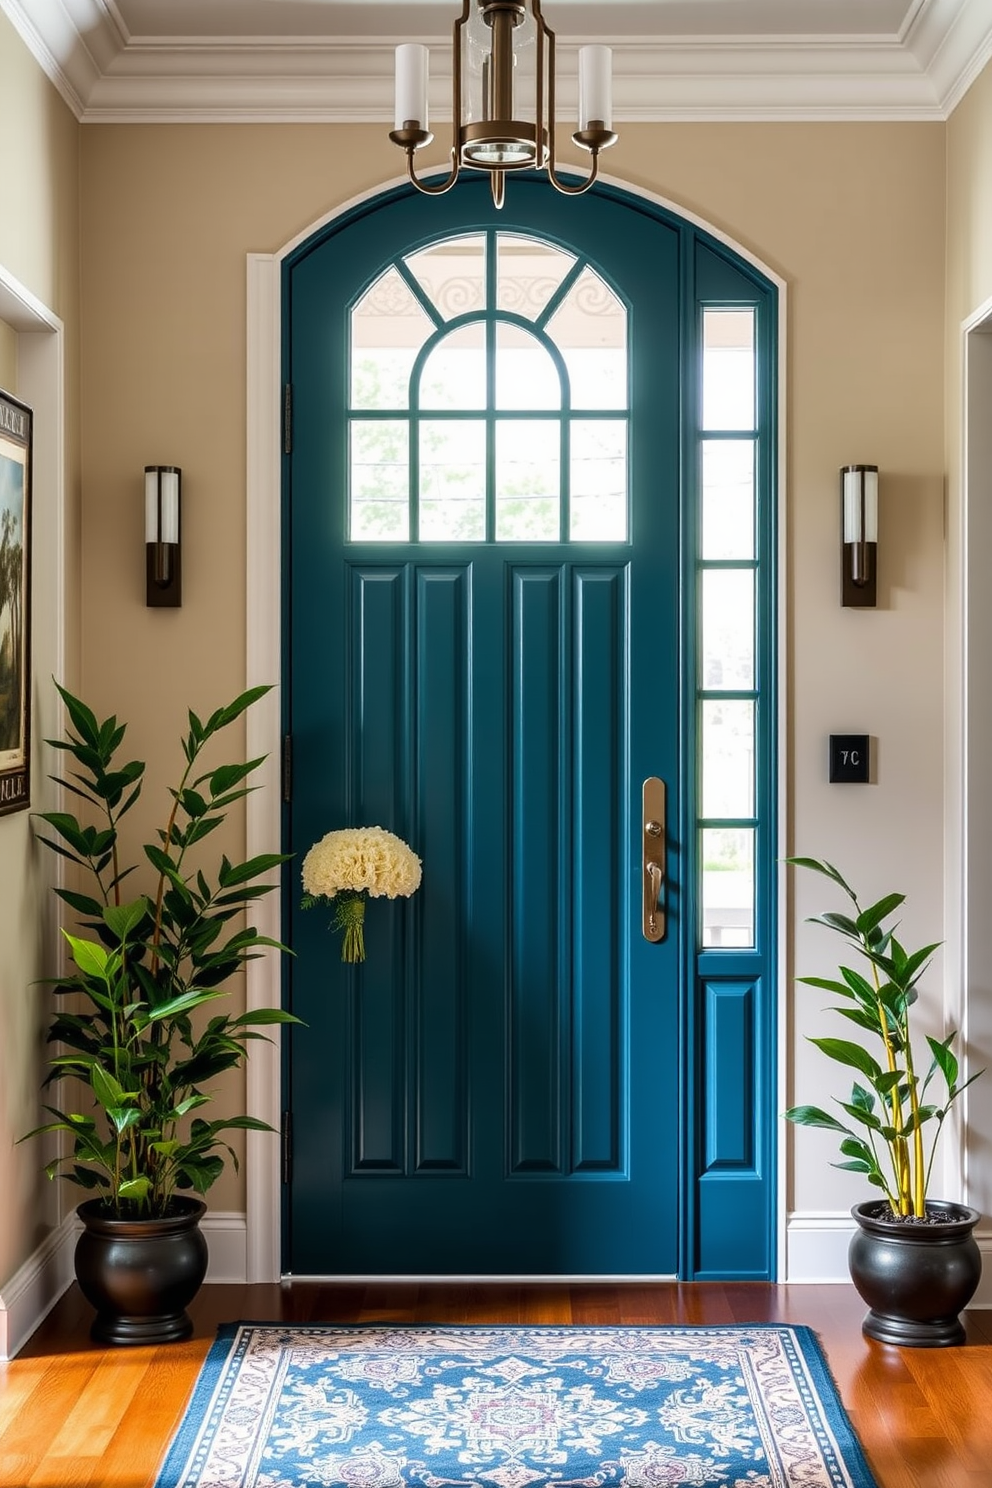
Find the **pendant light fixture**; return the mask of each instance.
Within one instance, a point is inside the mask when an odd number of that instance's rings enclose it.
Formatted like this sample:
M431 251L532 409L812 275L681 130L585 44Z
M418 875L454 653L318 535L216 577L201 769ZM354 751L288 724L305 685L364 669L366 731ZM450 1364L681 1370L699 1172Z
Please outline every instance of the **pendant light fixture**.
M446 180L427 186L414 172L414 153L434 140L428 125L429 56L427 46L406 43L396 48L395 128L388 137L406 152L410 180L424 194L439 195L454 186L462 166L489 172L495 206L503 205L506 171L546 168L551 183L563 194L576 195L590 188L598 175L599 153L617 141L612 128L611 48L593 44L579 49L579 125L571 140L592 155L592 171L582 183L569 185L557 175L555 141L555 36L542 17L541 0L463 0L462 15L454 22L452 58L452 138L450 171Z

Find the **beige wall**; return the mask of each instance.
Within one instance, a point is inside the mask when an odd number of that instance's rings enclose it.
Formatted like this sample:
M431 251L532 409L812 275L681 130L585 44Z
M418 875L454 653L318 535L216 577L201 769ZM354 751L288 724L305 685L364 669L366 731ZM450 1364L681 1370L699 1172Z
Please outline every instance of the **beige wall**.
M788 281L786 521L788 536L788 848L836 860L868 897L898 887L911 895L911 939L941 936L942 761L944 129L943 125L740 125L628 126L607 162L613 177L664 196L737 240ZM185 706L209 707L238 690L244 670L245 428L245 254L276 249L331 208L398 175L398 159L380 127L90 127L83 129L84 685L94 706L130 715L134 747L161 780ZM140 471L158 460L184 467L184 608L175 612L150 612L142 604ZM838 468L858 460L881 467L880 603L876 612L844 611L838 604ZM857 1182L828 1168L832 1144L803 1131L788 1206L808 1210L841 1208L863 1195ZM826 1029L816 996L803 995L788 1032L798 1071L786 1098L824 1099L837 1084L800 1035ZM826 785L826 738L830 731L867 731L877 739L877 783L865 788ZM831 947L803 925L794 933L800 970L827 970ZM797 884L796 918L828 906L814 883ZM214 1193L219 1208L242 1208L242 1189L229 1180Z
M17 385L18 334L7 322L0 320L0 389L15 394Z
M65 320L74 312L78 295L78 125L4 16L0 15L0 139L4 160L4 199L0 222L0 264Z
M78 484L77 393L79 247L78 242L78 126L4 17L0 15L0 146L4 161L4 197L0 220L0 266L65 322L66 373L67 531L70 547L66 614L74 633L76 578L71 553L76 531L73 503ZM14 1147L15 1140L39 1120L43 1032L48 1010L45 990L33 983L51 969L52 948L45 940L49 895L26 811L0 818L0 1047L3 1061L0 1103L0 1290L33 1250L57 1215L57 1192L42 1175L38 1146ZM0 326L0 385L18 392L19 337L9 326ZM34 610L33 634L46 640L36 648L36 659L54 631L55 615ZM51 792L36 768L32 789L33 805L39 806ZM36 425L35 440L53 440L54 429ZM53 513L38 514L46 526L53 525Z
M947 242L948 342L952 363L958 362L960 322L992 297L992 64L978 77L947 124ZM949 420L949 454L959 445ZM957 379L950 377L952 389Z

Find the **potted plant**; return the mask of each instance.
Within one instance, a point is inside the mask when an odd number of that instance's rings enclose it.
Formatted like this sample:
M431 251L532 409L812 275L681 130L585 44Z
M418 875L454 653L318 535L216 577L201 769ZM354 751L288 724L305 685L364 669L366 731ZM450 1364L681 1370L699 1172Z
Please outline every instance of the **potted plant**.
M29 1134L68 1134L67 1152L47 1165L49 1177L62 1176L93 1194L77 1211L84 1227L76 1248L76 1273L84 1293L97 1310L92 1336L116 1344L163 1342L188 1336L192 1326L185 1309L206 1274L207 1250L198 1222L206 1209L202 1199L234 1153L225 1137L233 1129L272 1130L265 1123L244 1115L209 1118L210 1082L243 1062L259 1026L298 1021L276 1007L207 1016L200 1011L222 997L231 978L265 947L283 948L244 922L245 910L275 885L259 881L285 859L276 852L233 863L224 854L212 873L200 864L198 845L222 824L229 808L253 788L247 781L263 760L202 766L201 755L210 742L268 689L252 688L205 720L190 712L182 747L186 765L171 800L166 823L143 848L143 870L151 874L147 890L135 893L120 855L120 822L141 797L144 762L118 760L126 729L114 716L101 721L80 699L58 686L70 720L65 739L47 741L70 758L66 777L52 776L85 805L85 821L67 812L38 813L54 834L40 840L75 865L85 886L55 890L81 920L76 933L62 930L75 968L52 984L59 1003L47 1036L57 1047L47 1082L75 1075L91 1097L80 1110L67 1103L45 1107L54 1119Z
M951 1106L981 1071L960 1082L954 1030L941 1039L926 1035L930 1058L924 1073L917 1071L910 1015L918 996L917 987L939 942L908 952L888 923L906 897L894 892L865 908L838 870L827 862L797 856L788 861L826 876L844 892L853 907L853 914L827 912L812 919L840 936L857 954L865 970L839 966L840 979L805 976L798 981L831 992L844 1001L833 1009L868 1037L861 1040L828 1037L811 1039L828 1057L857 1073L849 1099L838 1101L844 1120L814 1105L798 1105L785 1112L786 1119L805 1126L826 1128L839 1134L843 1160L834 1166L863 1174L883 1197L855 1205L851 1212L858 1226L849 1251L852 1280L870 1309L863 1324L864 1333L883 1342L936 1347L965 1341L958 1315L977 1289L982 1262L972 1232L981 1215L968 1205L927 1198L938 1137Z

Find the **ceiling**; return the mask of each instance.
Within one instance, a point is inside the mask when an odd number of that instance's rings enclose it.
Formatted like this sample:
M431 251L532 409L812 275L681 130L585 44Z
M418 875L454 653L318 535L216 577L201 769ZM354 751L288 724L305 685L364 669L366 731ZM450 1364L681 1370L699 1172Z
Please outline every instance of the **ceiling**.
M616 120L945 119L992 54L992 0L543 0L545 18L558 35L563 117L574 107L575 43L605 40L613 46ZM457 0L0 0L0 6L82 122L195 121L386 121L391 117L393 48L398 40L431 41L432 111L444 117L452 21L461 13Z

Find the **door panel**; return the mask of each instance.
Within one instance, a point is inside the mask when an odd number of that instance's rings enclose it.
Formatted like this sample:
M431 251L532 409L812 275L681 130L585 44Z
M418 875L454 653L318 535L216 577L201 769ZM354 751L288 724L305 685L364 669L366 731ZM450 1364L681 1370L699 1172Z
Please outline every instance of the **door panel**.
M299 862L311 843L334 827L380 824L407 839L424 862L423 886L410 901L369 901L364 965L344 967L324 910L300 911L295 883L288 894L292 1008L308 1024L291 1042L292 1176L287 1199L287 1268L297 1274L676 1274L687 1246L683 1214L696 1211L694 1122L686 1119L696 1061L686 1041L698 1023L716 1051L721 1082L735 1042L751 1029L751 1062L764 1060L765 1004L710 975L712 994L687 973L696 940L692 782L691 666L683 643L683 469L686 343L695 335L684 305L692 235L605 192L562 204L544 185L521 178L501 215L474 181L431 203L401 193L362 208L300 253L287 269L288 365L294 392L293 450L288 462L288 694L295 772L287 844ZM391 264L390 295L422 293L432 265L426 253L407 271L402 258L447 236L460 238L470 274L460 293L489 299L486 396L475 379L470 401L489 499L463 529L473 540L417 540L418 531L439 532L478 473L426 467L424 449L453 448L437 421L459 417L437 394L421 420L417 377L459 310L449 302L434 338L419 324L409 412L363 390L355 437L408 463L413 497L397 526L373 464L362 467L361 539L348 539L350 309L362 301L362 335L376 336L368 289ZM507 471L531 435L511 378L494 376L497 347L520 348L511 305L550 305L530 325L565 323L553 295L569 284L583 285L582 315L594 316L599 292L612 362L598 446L594 388L581 348L565 348L560 467L569 472L571 440L613 478L626 439L630 494L627 518L611 494L610 541L559 540L584 530L595 462L564 482L560 523ZM705 1168L728 1176L759 1149L746 1070L734 1065L731 1085L706 1085ZM666 780L669 800L666 939L654 945L642 936L641 784L649 774ZM496 241L543 242L557 284L518 283L494 262ZM616 371L616 324L627 313L628 367ZM498 541L524 526L560 539ZM569 414L572 382L582 399L581 421ZM539 418L551 401L543 370Z

